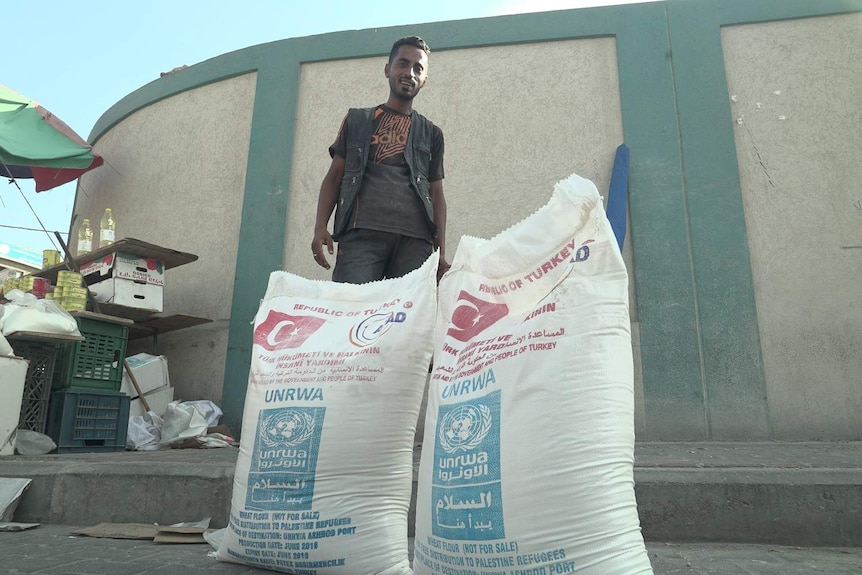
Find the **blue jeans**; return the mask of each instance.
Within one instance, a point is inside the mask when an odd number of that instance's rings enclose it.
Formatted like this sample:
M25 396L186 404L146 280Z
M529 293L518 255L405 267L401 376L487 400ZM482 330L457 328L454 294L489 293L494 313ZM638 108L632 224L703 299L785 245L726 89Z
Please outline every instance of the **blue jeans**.
M383 279L400 277L420 267L433 252L433 246L429 241L388 232L366 229L354 229L343 234L338 242L336 262L332 277L333 282L360 284Z

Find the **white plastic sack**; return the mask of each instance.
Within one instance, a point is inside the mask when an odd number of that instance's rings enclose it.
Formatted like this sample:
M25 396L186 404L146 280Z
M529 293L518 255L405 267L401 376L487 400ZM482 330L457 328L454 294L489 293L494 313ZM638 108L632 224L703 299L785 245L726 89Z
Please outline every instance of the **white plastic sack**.
M633 371L625 267L594 184L575 175L558 184L549 203L532 216L490 240L462 238L450 271L440 284L434 367L430 385L418 493L414 567L416 574L531 574L628 575L652 573L641 535L633 487Z
M11 302L4 305L2 332L5 336L20 331L25 331L69 335L80 335L75 319L54 300L37 299L33 294L26 293L20 290L11 290L5 297Z
M435 253L418 269L400 278L360 285L313 281L280 271L271 274L266 295L255 319L252 358L228 530L219 548L218 558L294 573L320 575L408 575L407 516L412 484L412 446L431 355L436 304L436 272L439 256Z
M18 454L26 456L42 455L52 452L57 446L49 436L35 431L24 429L18 429L16 438L15 449Z
M9 357L14 356L14 352L13 349L4 335L0 331L0 356L4 356Z

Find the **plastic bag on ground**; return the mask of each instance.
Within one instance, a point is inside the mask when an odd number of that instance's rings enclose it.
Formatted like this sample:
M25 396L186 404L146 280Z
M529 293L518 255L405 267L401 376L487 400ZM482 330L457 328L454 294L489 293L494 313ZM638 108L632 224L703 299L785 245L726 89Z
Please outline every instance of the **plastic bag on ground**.
M44 434L30 430L22 429L18 429L15 448L18 454L26 456L43 455L51 452L57 447L53 440L48 436Z
M575 175L557 184L550 202L535 214L492 239L462 238L449 272L440 283L434 362L429 392L419 478L414 566L416 574L467 573L482 575L504 573L604 575L652 573L641 534L633 485L634 414L632 357L626 269L594 184Z
M199 411L209 427L217 426L220 419L223 414L222 410L213 402L209 400L194 400L182 402L184 405L193 407Z
M130 416L129 419L126 443L126 448L130 450L147 451L159 450L161 439L161 419L152 412L148 412L145 416Z
M203 415L195 407L188 405L184 402L174 401L169 404L162 418L160 444L168 445L206 434L208 427Z
M312 573L316 575L409 575L407 514L411 495L413 442L430 359L436 302L436 271L439 257L436 252L418 269L400 278L358 285L311 281L283 272L273 273L255 320L251 366L228 530L218 550L218 558L293 573Z

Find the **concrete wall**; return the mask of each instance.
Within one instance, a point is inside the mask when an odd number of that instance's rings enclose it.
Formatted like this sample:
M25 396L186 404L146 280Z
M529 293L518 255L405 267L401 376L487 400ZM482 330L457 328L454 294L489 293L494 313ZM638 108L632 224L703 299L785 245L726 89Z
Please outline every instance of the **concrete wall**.
M862 197L858 195L862 0L668 0L659 2L340 33L281 41L225 54L149 84L123 99L101 118L91 137L110 165L83 177L76 209L96 219L109 200L116 212L121 234L200 254L200 263L168 272L167 311L198 313L217 320L215 324L166 336L161 342L182 395L222 399L228 425L239 429L250 359L251 322L271 270L281 268L322 280L328 275L311 261L309 247L318 190L330 160L326 151L348 106L371 106L386 99L385 57L394 38L419 33L433 46L429 82L416 101L417 109L441 125L446 135L446 192L451 213L446 249L451 258L462 234L493 236L545 203L555 182L573 172L592 178L606 194L615 147L623 141L631 148L629 231L624 254L630 273L638 439L650 440L862 439L859 376L862 358L859 298ZM205 211L212 226L188 226Z
M859 160L862 145L862 14L855 14L726 27L722 34L751 258L771 422L776 439L862 439L862 265L862 164Z
M103 135L94 146L106 159L106 167L86 173L80 180L75 209L78 218L72 237L85 216L97 226L104 208L111 207L117 223L117 238L130 237L200 256L197 261L165 272L164 312L189 314L212 319L214 323L160 336L159 351L168 357L171 381L177 398L220 400L222 387L240 221L245 182L256 76L251 73L183 92L136 111ZM129 352L152 351L151 339L132 341Z
M444 189L448 203L447 256L451 262L461 236L492 237L526 217L546 203L556 182L575 172L592 180L604 196L607 192L616 148L623 140L616 45L613 37L440 51L431 53L428 82L414 102L415 108L442 128L446 142ZM330 163L327 147L334 141L342 119L349 107L369 107L385 102L389 88L383 72L387 56L369 58L308 63L301 66L285 243L284 269L306 277L329 279L331 273L313 263L309 248L312 235L319 186ZM641 369L636 352L636 391L639 427L643 426ZM630 296L634 344L637 352L636 302L632 285ZM630 274L633 266L630 242L626 244L625 257Z

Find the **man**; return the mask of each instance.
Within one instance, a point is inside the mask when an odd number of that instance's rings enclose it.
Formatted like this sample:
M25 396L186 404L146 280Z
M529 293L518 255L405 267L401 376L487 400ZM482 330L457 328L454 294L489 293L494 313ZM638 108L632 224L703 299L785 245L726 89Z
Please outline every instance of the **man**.
M329 149L332 162L320 188L312 248L313 257L320 267L331 269L323 248L333 255L333 240L339 243L332 279L337 282L362 283L401 276L421 266L436 247L440 250L439 278L450 268L444 257L445 244L446 204L442 188L444 140L441 129L413 110L413 100L427 81L430 49L420 37L412 36L395 41L384 69L390 92L386 103L370 109L351 109L343 121L335 142ZM333 233L328 233L327 226L332 210L336 209Z

